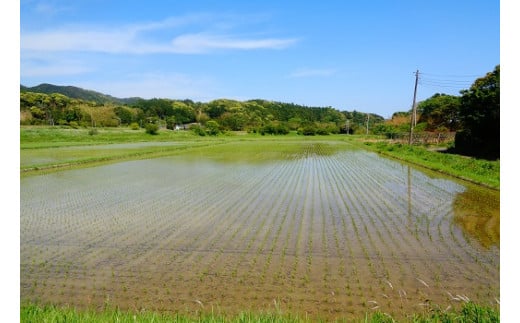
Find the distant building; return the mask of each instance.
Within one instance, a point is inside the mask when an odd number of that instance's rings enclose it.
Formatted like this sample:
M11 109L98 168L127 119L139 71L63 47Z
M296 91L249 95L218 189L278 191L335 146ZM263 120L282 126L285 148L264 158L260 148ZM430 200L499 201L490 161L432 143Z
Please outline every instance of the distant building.
M189 123L187 124L179 124L175 125L174 131L175 130L188 130L193 126L198 125L196 126L200 126L200 123Z

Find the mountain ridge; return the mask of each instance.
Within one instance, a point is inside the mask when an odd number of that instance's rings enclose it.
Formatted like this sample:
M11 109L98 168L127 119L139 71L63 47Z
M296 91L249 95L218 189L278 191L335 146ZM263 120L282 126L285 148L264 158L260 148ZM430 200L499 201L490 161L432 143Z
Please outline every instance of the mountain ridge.
M74 99L79 99L87 101L92 101L103 104L106 103L131 104L141 99L142 98L137 97L125 98L119 98L106 94L101 93L96 91L85 89L79 87L73 86L65 86L57 85L46 83L42 83L36 86L28 87L20 84L20 92L34 92L48 94L58 93Z

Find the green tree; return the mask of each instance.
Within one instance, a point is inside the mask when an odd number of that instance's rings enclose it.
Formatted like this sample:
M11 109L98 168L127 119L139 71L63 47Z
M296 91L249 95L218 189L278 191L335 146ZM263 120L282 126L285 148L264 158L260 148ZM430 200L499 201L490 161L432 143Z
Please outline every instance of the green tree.
M420 113L419 123L426 122L426 131L435 131L441 129L448 129L451 131L455 131L459 130L460 123L459 119L460 101L460 97L451 95L435 93L432 97L421 102L417 105L417 109Z
M152 98L154 99L146 100L142 99L137 101L134 105L134 107L139 108L143 111L146 116L151 117L155 116L161 118L159 119L164 119L169 116L173 115L172 100Z
M190 128L191 131L196 134L200 136L206 136L206 133L204 129L199 125L192 125Z
M30 108L30 112L34 118L43 120L44 118L45 120L46 112L41 109L35 106L34 106Z
M226 112L221 115L219 119L223 127L230 130L234 131L238 131L243 130L245 126L247 121L247 117L244 113L240 112L233 113L229 112Z
M210 118L215 119L219 118L223 114L226 112L236 111L238 109L242 107L242 103L238 101L226 99L218 99L208 103L206 107L206 112Z
M210 120L210 118L206 113L200 112L202 113L197 114L196 121L201 124L204 125Z
M122 125L123 124L129 124L133 121L133 114L132 112L129 108L121 106L117 106L119 107L114 108L114 112L119 119Z
M399 130L396 126L389 124L382 123L377 125L372 129L372 130L374 134L379 135L383 135L390 139L395 137L399 132Z
M185 103L181 101L174 101L172 104L172 114L177 124L184 124L188 123L195 122L196 118L195 110L192 107Z
M455 150L459 153L489 159L496 159L500 157L500 65L497 65L493 71L488 73L484 77L477 79L469 89L461 91L460 121L463 129L457 133L455 140Z
M259 129L260 133L263 135L267 134L276 135L285 135L289 134L290 131L286 123L280 122L270 122L265 125Z
M206 128L206 133L209 135L215 136L219 134L220 132L220 128L219 124L215 121L213 120L211 120L207 122L205 126Z
M145 124L145 131L147 134L156 135L158 134L159 128L158 124L152 122Z
M172 130L174 130L175 129L176 121L175 117L171 116L173 117L167 117L166 120L166 128Z
M81 109L80 111L79 107L69 107L71 108L66 108L63 112L66 122L69 123L72 121L80 121L82 116Z
M330 108L325 108L322 115L320 119L321 122L333 122L337 124L337 125L342 124L345 122L346 118L344 114L339 111L329 107Z
M244 116L244 121L243 130L259 129L268 121L267 114L267 109L256 101L246 101L242 106L240 113Z

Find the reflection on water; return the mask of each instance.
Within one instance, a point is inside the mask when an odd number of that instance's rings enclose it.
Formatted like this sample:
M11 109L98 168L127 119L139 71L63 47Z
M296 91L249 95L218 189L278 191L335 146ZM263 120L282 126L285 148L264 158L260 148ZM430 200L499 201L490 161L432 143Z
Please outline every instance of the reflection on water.
M487 190L479 190L364 151L346 150L331 155L333 148L313 142L279 145L275 141L258 144L207 146L169 157L133 161L22 178L20 184L20 299L73 306L102 307L109 295L112 305L122 309L145 308L202 314L197 299L208 309L217 307L230 314L244 310L265 311L267 303L280 299L290 313L335 320L341 316L364 315L375 304L360 299L377 301L381 311L395 317L419 310L418 301L445 307L457 305L447 294L462 295L477 303L488 304L500 298L499 246L484 250L474 240L491 246L493 239L479 238L482 231L491 236L498 231L498 216L495 229L488 220L481 223L472 219L488 219L499 213L498 198L494 199Z
M493 246L500 247L500 193L497 191L471 184L465 184L461 189L453 191L454 196L452 204L453 218L453 222L460 228L467 239L476 240L483 247L487 249ZM412 167L407 164L407 190L408 224L413 225L421 224L422 218L417 215L422 211L416 209L419 205L413 196L414 188ZM450 203L451 197L449 201L444 201L440 203Z
M481 243L483 247L488 248L492 246L499 246L500 238L500 205L499 192L479 187L469 186L467 190L456 195L453 205L454 215L454 222L460 226L464 231L468 235L472 238L477 240Z
M457 306L447 294L464 295L477 303L487 304L500 298L499 248L483 249L469 237L498 232L498 216L495 227L473 219L488 219L498 213L498 201L486 190L479 190L364 151L346 150L333 154L341 145L334 146L313 142L279 145L274 142L210 146L163 158L129 161L20 179L20 300L75 306L103 307L108 296L112 305L124 310L140 308L201 314L217 307L231 315L237 312L271 310L265 305L280 300L289 313L335 320L353 315L363 315L377 304L383 312L395 317L418 311L418 302L428 302L442 307ZM492 239L480 238L483 244L491 245ZM204 311L194 299L207 305ZM461 224L454 225L454 215ZM469 238L466 244L461 232Z
M408 164L407 169L407 196L408 204L407 202L408 208L408 215L409 223L413 222L412 221L412 196L411 192L412 192L411 168Z

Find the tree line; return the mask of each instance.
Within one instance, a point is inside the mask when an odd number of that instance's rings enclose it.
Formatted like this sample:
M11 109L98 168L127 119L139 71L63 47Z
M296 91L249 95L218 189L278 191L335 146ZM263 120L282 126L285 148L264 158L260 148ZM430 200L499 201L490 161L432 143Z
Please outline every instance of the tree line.
M21 124L37 124L66 125L73 127L90 127L101 126L106 127L131 126L138 129L153 125L169 129L184 128L189 124L199 135L214 134L224 131L246 131L262 134L283 135L293 131L303 135L321 135L342 133L357 134L371 134L391 136L397 133L407 133L410 129L411 109L407 111L395 112L388 121L376 114L355 111L341 111L332 107L316 107L258 99L245 101L226 99L218 99L206 103L189 100L177 100L158 98L148 99L134 98L128 101L100 100L104 96L96 96L96 100L74 98L58 93L47 93L33 92L29 88L21 87L20 100ZM417 105L418 117L414 132L456 132L455 149L458 153L493 159L499 158L500 150L500 64L494 70L477 79L469 89L461 91L459 96L437 93ZM92 97L92 91L85 90L87 97ZM80 88L73 88L73 93L81 92Z
M130 104L119 104L112 102L103 103L71 98L59 93L50 94L22 91L20 97L21 123L37 125L66 125L78 127L103 126L107 127L137 125L143 128L148 124L157 124L168 129L194 124L204 127L211 121L210 125L217 124L220 131L246 131L264 134L286 134L293 130L308 135L316 134L355 133L364 130L367 118L372 126L385 120L382 116L355 111L340 111L331 107L311 107L295 104L256 99L256 100L241 101L226 99L218 99L205 103L188 100L178 100L155 98L147 100L139 98ZM346 127L347 119L350 127Z

